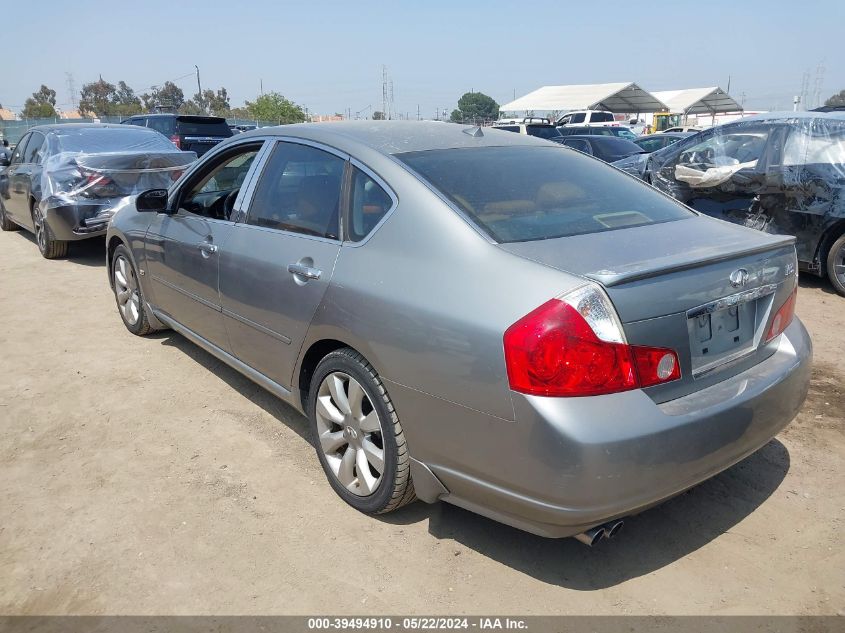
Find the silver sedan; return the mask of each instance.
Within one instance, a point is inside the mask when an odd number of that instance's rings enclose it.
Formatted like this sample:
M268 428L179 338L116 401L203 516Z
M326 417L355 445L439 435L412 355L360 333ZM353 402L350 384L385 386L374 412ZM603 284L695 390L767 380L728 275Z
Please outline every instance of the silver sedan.
M344 501L366 513L390 512L416 499L446 501L543 536L575 536L588 543L617 534L623 519L713 476L763 446L791 420L806 397L812 344L794 313L797 283L794 239L766 234L704 217L612 167L565 147L528 136L441 123L351 122L262 129L235 136L206 154L169 189L144 192L112 219L107 238L109 276L124 324L135 335L171 327L308 416L316 452L331 486Z

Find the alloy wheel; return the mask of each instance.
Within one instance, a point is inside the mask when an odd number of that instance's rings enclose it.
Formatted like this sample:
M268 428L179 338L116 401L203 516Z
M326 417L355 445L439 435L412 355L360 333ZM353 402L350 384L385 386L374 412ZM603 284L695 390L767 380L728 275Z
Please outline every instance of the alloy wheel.
M841 284L845 287L845 243L843 243L834 256L833 263L833 273Z
M34 222L36 239L38 246L42 253L47 252L47 241L46 228L44 222L43 216L37 205L33 205L33 220Z
M365 390L355 378L343 372L332 372L326 376L320 385L316 400L316 423L320 447L332 472L340 484L357 496L368 496L374 493L381 482L384 471L384 448L382 424L378 414Z
M121 255L115 259L113 276L115 292L119 309L126 323L134 326L140 318L140 295L134 269L125 257Z

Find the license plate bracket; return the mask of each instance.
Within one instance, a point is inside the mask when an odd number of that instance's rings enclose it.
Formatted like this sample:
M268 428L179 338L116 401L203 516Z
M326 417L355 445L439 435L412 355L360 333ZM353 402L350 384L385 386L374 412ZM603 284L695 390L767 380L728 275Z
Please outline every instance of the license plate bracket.
M759 346L763 319L776 288L775 284L771 284L729 296L693 309L687 312L687 323L689 334L691 361L693 377L698 377L751 353Z

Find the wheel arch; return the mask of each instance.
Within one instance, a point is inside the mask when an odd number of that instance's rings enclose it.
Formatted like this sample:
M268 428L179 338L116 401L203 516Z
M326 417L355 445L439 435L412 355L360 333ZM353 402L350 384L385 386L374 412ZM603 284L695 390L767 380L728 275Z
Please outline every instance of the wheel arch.
M310 343L306 351L301 354L301 359L298 365L298 370L296 384L299 390L300 403L303 411L306 411L308 394L312 377L318 365L323 358L332 352L344 348L349 348L367 358L365 354L351 344L335 338L321 338Z
M845 234L845 217L837 220L824 231L818 245L817 254L818 261L820 265L820 276L827 277L826 263L830 249L836 240Z
M122 245L128 247L124 240L119 235L113 235L108 238L107 247L107 258L106 256L107 271L110 287L114 288L114 282L112 274L113 273L112 266L114 254L118 246Z

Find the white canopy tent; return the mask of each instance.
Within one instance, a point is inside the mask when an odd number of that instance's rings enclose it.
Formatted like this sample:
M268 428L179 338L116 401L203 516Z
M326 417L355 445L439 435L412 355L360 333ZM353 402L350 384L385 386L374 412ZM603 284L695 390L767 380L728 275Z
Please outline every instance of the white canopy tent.
M655 97L667 105L671 113L681 113L685 115L702 114L714 115L718 113L735 112L741 112L743 107L719 87L700 88L665 91L657 91L653 93Z
M616 113L642 113L668 110L667 105L655 96L634 83L609 83L605 84L550 86L543 87L500 107L503 112L551 111L596 110L604 110Z

